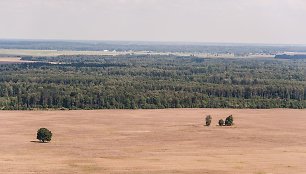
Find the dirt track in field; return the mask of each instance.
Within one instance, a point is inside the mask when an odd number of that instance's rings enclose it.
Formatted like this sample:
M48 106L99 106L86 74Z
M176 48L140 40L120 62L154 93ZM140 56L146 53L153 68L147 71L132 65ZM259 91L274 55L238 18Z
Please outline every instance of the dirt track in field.
M90 111L0 111L0 174L21 173L66 174L75 173L85 174L92 173L153 174L185 173L190 174L238 174L242 173L259 174L306 174L306 110L287 110L283 109L267 110L242 110L220 109L170 109L168 110L112 110ZM36 132L39 127L48 127L53 133L53 139L51 143L45 144L35 142ZM232 113L236 124L232 127L220 127L216 125L220 118L224 118ZM213 118L213 123L211 127L203 126L206 114L211 114Z

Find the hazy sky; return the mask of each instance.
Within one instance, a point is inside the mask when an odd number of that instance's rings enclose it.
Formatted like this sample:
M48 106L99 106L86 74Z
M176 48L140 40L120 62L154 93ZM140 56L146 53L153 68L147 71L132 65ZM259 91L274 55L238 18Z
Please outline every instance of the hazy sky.
M250 43L273 43L306 44L306 0L0 0L0 38L46 39L100 40L121 40L144 41L176 41L199 42L227 42Z

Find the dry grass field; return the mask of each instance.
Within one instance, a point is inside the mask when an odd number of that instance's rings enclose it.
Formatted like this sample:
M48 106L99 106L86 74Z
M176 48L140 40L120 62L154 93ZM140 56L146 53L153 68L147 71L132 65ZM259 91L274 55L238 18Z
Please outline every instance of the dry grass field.
M172 173L203 174L207 173L216 174L294 174L306 174L306 110L288 110L284 109L266 110L199 109L168 109L166 110L112 110L90 111L0 111L0 174L35 174L39 173L50 174L69 174L73 173L86 174L90 173L100 174L104 173L123 174L167 174ZM43 144L36 141L36 130L41 127L48 127L53 133L53 142ZM220 118L224 118L232 113L236 124L232 127L220 127L216 125ZM214 117L212 127L203 126L206 114L210 114Z
M130 54L139 55L168 55L185 56L189 56L191 55L202 58L252 58L269 59L274 58L275 55L265 54L260 54L254 55L256 54L242 56L238 56L233 54L219 54L205 53L183 52L163 52L141 51L89 51L81 51L59 50L41 50L21 49L0 49L0 55L25 56L50 56L71 55L97 55L114 56Z
M15 63L13 64L18 63L22 63L35 62L33 61L29 61L21 60L21 58L19 57L1 57L0 55L0 64L10 64Z
M100 51L73 51L65 50L67 51L57 50L40 50L22 49L0 49L0 54L5 55L25 56L50 56L69 55L115 55L128 54L124 52Z

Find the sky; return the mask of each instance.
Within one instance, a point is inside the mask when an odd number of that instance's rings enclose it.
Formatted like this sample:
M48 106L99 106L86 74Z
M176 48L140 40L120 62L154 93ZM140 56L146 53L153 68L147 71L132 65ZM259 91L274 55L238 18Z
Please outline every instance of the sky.
M159 41L182 42L203 42L226 43L254 43L277 44L306 44L306 0L0 0L0 39L44 39L77 40L103 40L126 41Z

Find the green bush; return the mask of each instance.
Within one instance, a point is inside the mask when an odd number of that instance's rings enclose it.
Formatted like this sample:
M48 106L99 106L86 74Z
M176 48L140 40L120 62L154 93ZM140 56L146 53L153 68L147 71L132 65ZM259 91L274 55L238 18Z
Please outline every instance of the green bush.
M231 115L227 117L225 121L225 125L228 126L232 126L234 124L233 120L234 122L233 117L232 115Z
M212 117L209 115L207 116L206 117L206 126L210 126L212 121Z
M52 136L52 132L46 128L40 128L37 132L37 139L43 142L44 144L44 142L48 142L51 141Z
M224 126L224 120L222 119L220 119L218 123L220 127L221 126Z

